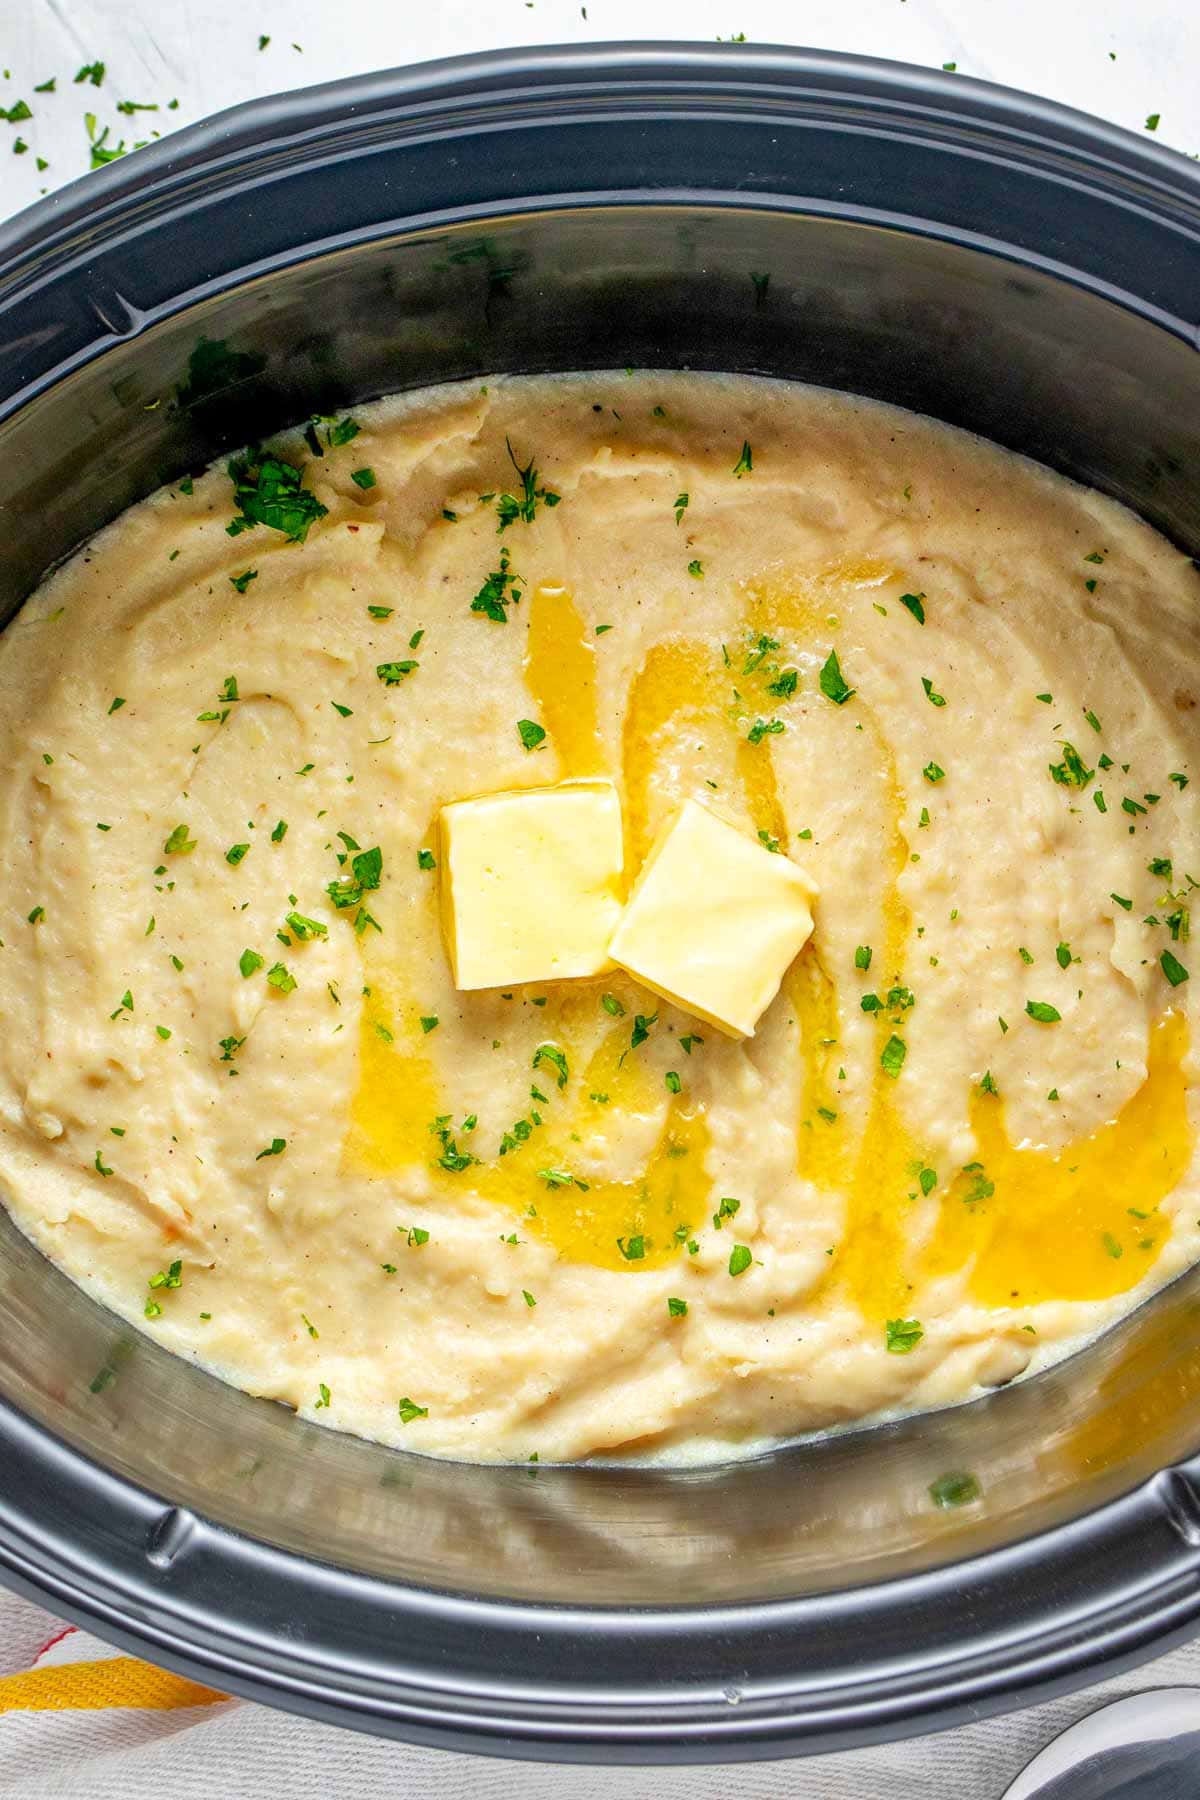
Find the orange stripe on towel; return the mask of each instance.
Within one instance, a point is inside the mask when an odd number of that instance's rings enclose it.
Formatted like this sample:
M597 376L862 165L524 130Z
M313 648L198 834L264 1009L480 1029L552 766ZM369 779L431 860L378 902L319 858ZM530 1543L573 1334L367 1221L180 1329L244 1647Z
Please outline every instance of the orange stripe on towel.
M92 1710L112 1708L169 1710L224 1702L229 1696L130 1656L45 1667L0 1678L0 1713L15 1711Z

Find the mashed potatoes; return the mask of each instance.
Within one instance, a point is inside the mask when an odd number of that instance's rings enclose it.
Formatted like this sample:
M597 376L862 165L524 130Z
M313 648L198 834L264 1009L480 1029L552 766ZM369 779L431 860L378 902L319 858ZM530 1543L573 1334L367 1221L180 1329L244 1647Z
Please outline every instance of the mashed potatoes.
M382 402L161 493L127 513L41 588L0 641L0 789L8 854L0 882L0 1180L15 1220L78 1283L178 1353L335 1427L440 1455L541 1461L602 1453L705 1456L894 1409L937 1406L1021 1374L1114 1319L1200 1254L1187 919L1196 875L1200 574L1166 542L1114 504L950 429L866 402L748 378L611 374L494 381ZM734 1043L621 975L459 994L440 938L437 810L449 800L597 774L620 784L630 879L664 816L688 796L798 864L819 886L814 932L751 1041Z

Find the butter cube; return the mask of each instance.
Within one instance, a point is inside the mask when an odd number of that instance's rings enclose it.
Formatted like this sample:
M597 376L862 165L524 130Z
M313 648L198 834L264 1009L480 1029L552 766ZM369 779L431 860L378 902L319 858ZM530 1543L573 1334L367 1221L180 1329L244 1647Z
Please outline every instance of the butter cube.
M440 810L442 925L457 988L466 990L593 975L611 967L607 945L621 913L623 889L623 839L619 796L612 782L597 779L563 783L553 787L506 792L446 805Z
M613 961L650 989L731 1036L751 1037L760 1017L777 992L785 971L812 932L811 903L818 889L786 855L771 852L689 799L660 833L643 866L609 947Z

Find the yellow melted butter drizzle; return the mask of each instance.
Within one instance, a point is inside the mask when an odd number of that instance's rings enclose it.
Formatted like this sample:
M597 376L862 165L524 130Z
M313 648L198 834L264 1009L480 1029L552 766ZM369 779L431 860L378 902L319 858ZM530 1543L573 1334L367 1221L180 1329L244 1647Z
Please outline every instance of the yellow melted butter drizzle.
M1103 1299L1129 1290L1148 1272L1170 1235L1171 1221L1157 1209L1187 1171L1193 1148L1183 1064L1189 1043L1183 1014L1169 1011L1151 1030L1145 1080L1115 1118L1059 1151L1012 1145L1005 1129L1003 1099L975 1091L970 1105L980 1170L957 1175L942 1205L935 1233L924 1255L922 1274L933 1278L971 1263L970 1292L982 1304L999 1308L1055 1300ZM989 1183L995 1192L971 1200Z
M811 943L790 971L786 990L800 1024L803 1094L797 1137L799 1171L822 1189L845 1195L845 1213L840 1241L821 1289L837 1286L871 1319L896 1309L909 1290L904 1276L905 1230L919 1158L896 1105L895 1084L875 1062L865 1125L857 1144L846 1127L834 1085L833 1070L845 1054L839 1049L840 1021L836 989ZM748 630L783 640L785 651L826 649L836 631L836 609L848 589L875 587L899 574L883 561L842 559L809 578L753 584L747 589ZM885 789L888 879L883 902L884 945L877 947L871 967L882 990L901 980L912 920L898 891L898 878L908 859L908 846L899 825L903 802L891 753L860 691L846 711L847 728L861 727L868 734ZM877 1031L880 1050L892 1029L881 1014ZM830 1124L819 1113L821 1106L840 1115Z
M563 777L576 779L606 773L604 753L598 723L595 678L595 650L585 624L567 588L543 585L534 590L530 602L524 669L526 684L540 712L540 721L557 752Z
M846 1205L841 1237L822 1288L837 1287L872 1322L903 1313L919 1281L970 1266L969 1291L983 1304L998 1307L1055 1299L1103 1299L1134 1287L1156 1260L1171 1231L1162 1214L1140 1221L1130 1209L1151 1215L1182 1177L1193 1155L1183 1070L1188 1035L1182 1015L1169 1014L1152 1033L1146 1080L1115 1121L1057 1153L1013 1146L1006 1134L1002 1104L978 1089L971 1098L970 1121L991 1195L974 1201L979 1172L959 1173L942 1200L933 1242L910 1279L909 1229L925 1159L899 1111L900 1086L876 1062L862 1140L855 1147L837 1121L825 1130L816 1107L838 1111L831 1075L839 1032L836 991L815 956L801 956L789 974L787 990L801 1025L805 1096L798 1130L799 1170L824 1189L844 1192ZM748 628L811 643L828 638L839 588L877 585L900 574L882 563L841 561L809 581L749 587ZM871 963L878 992L902 981L912 919L897 886L910 852L900 825L904 801L889 748L860 692L853 722L870 732L887 792L889 877L883 904L884 944ZM892 1034L911 1037L912 1011L896 1024L885 1011L877 1015L878 1051Z
M454 1128L456 1146L480 1159L467 1170L451 1171L437 1165L442 1146L429 1128L446 1106L432 1051L413 1007L376 979L364 1004L360 1041L360 1076L347 1145L348 1160L370 1173L383 1174L422 1164L443 1194L465 1191L509 1212L520 1236L540 1237L571 1261L630 1271L658 1267L680 1252L682 1241L702 1225L711 1187L704 1169L709 1139L702 1111L672 1095L647 1165L628 1180L592 1181L586 1169L586 1147L601 1131L636 1112L654 1114L663 1108L663 1089L644 1063L628 1053L633 1005L621 1026L609 1026L577 1075L571 1041L593 1020L606 1018L599 1006L603 980L549 985L530 1046L549 1040L565 1050L574 1076L568 1096L559 1090L554 1070L545 1064L528 1074L547 1100L528 1104L544 1121L512 1152L497 1154L501 1128L491 1119L468 1135ZM575 1173L585 1185L551 1186L538 1174L543 1169ZM619 1246L641 1236L643 1256L629 1260Z
M703 1110L665 1092L643 1062L629 1050L633 1016L642 998L630 989L623 1023L607 1027L565 1096L547 1066L530 1071L530 1080L548 1099L529 1104L544 1120L525 1142L503 1156L485 1154L501 1135L495 1120L454 1141L481 1160L466 1171L449 1171L437 1166L441 1147L429 1126L447 1108L430 1043L396 969L382 964L383 951L372 948L372 978L362 1014L359 1081L347 1145L348 1158L371 1173L385 1174L420 1163L446 1193L458 1186L512 1214L522 1235L542 1237L569 1260L633 1272L663 1265L702 1224L711 1186L704 1169L709 1140ZM572 596L565 588L542 586L532 594L524 667L526 682L567 779L606 772L597 714L594 650ZM514 991L513 1007L535 992L547 996L528 1045L549 1041L563 1049L574 1074L577 1052L605 1019L600 994L621 988L623 978L616 976ZM591 1181L586 1170L586 1144L632 1114L662 1111L663 1123L645 1167L628 1180ZM578 1172L581 1185L550 1186L537 1173L542 1169ZM643 1254L630 1260L620 1247L641 1238Z
M421 1162L440 1184L469 1182L471 1191L503 1208L571 1260L630 1270L659 1266L679 1251L678 1230L700 1226L711 1188L703 1168L709 1136L702 1112L672 1097L651 1157L635 1179L551 1190L536 1176L539 1168L570 1168L572 1135L584 1140L633 1111L662 1106L653 1078L629 1048L626 1023L607 1030L576 1079L569 1123L557 1124L558 1092L541 1071L532 1080L553 1097L540 1110L546 1123L517 1151L456 1174L438 1169L430 1122L445 1108L440 1083L414 1007L376 981L363 1011L360 1080L347 1150L359 1165L381 1174ZM1154 1032L1146 1081L1117 1119L1057 1155L1010 1145L1000 1104L978 1093L972 1099L971 1122L993 1196L969 1202L977 1176L960 1174L945 1193L933 1239L920 1263L922 1280L972 1264L971 1291L985 1304L1001 1306L1047 1298L1101 1298L1136 1285L1169 1236L1169 1221L1137 1221L1127 1208L1150 1213L1182 1177L1192 1154L1182 1063L1187 1041L1183 1019L1171 1014ZM800 1169L820 1186L846 1193L844 1230L827 1278L872 1321L903 1310L913 1288L907 1277L907 1229L923 1158L900 1117L897 1084L875 1067L867 1119L857 1148L840 1127L816 1130L815 1107L832 1103L839 1020L836 991L810 944L788 975L788 994L801 1024L805 1112L799 1128ZM786 829L767 743L751 745L729 709L730 672L706 642L674 639L652 647L630 691L623 735L627 838L634 869L649 849L654 823L650 799L671 733L689 733L713 751L733 738L733 792L722 782L721 798L786 845ZM603 773L592 646L575 605L564 589L539 588L533 596L524 672L567 777ZM747 589L747 629L824 638L839 586L875 585L895 573L883 564L837 564L810 583ZM874 959L879 989L901 979L911 921L896 884L909 852L899 824L903 802L889 751L860 695L854 718L874 735L891 817L883 954ZM535 1041L554 1041L567 1050L599 1016L599 996L608 981L550 985ZM646 1256L630 1264L617 1245L642 1235ZM878 1027L880 1049L893 1028L883 1014ZM606 1107L587 1097L607 1092ZM482 1157L482 1142L464 1144Z

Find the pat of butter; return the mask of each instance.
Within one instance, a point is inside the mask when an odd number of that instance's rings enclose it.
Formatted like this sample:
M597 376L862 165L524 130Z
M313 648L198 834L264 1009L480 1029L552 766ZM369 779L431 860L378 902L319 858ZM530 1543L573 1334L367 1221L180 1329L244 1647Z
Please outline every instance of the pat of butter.
M621 913L623 886L623 843L620 804L616 788L607 780L582 780L545 788L514 791L448 804L441 809L441 889L443 929L457 988L466 990L593 975L611 967L607 945Z
M613 961L658 994L734 1037L752 1037L759 1018L776 994L787 968L811 933L815 884L785 855L769 851L689 799L660 833L646 860L609 947Z

